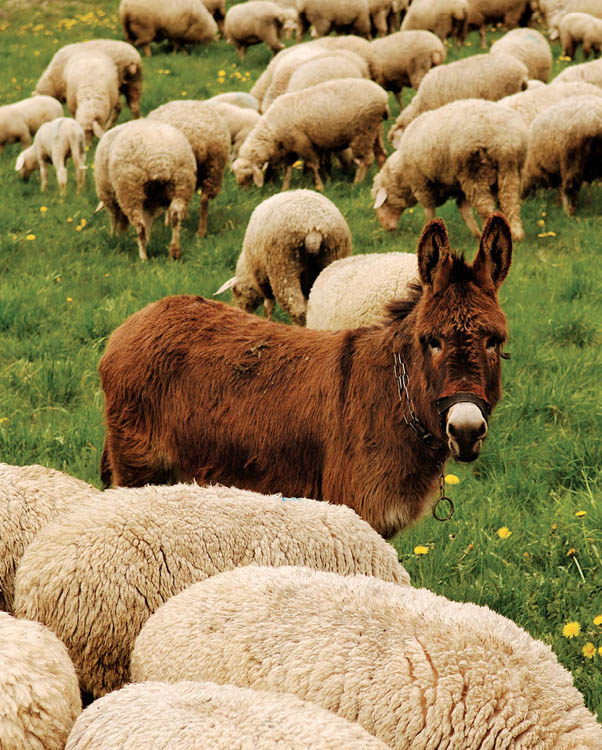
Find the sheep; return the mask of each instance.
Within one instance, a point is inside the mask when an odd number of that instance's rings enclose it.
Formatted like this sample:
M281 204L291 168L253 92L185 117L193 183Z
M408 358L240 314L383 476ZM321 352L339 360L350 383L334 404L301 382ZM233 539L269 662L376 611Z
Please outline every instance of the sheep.
M37 94L51 95L63 103L66 98L66 87L63 74L66 62L72 55L87 52L95 53L100 52L112 59L116 66L120 85L120 92L125 96L127 104L134 118L140 117L140 111L142 91L142 63L140 55L136 49L129 43L122 41L100 38L71 44L61 47L53 57L36 84L35 90Z
M383 253L360 254L334 261L320 273L311 288L307 304L306 324L307 328L338 330L381 324L386 320L388 304L396 300L409 299L415 284L420 283L416 254L401 252Z
M59 101L50 96L35 96L0 107L0 154L4 145L19 140L23 149L27 148L31 143L31 136L35 134L42 124L63 115L63 109Z
M16 573L14 607L16 616L39 620L49 627L63 640L79 673L81 690L98 697L128 682L129 657L135 639L144 623L162 603L191 584L222 571L251 563L270 565L303 565L347 574L362 573L376 575L400 585L409 585L409 577L398 562L396 551L350 509L305 499L284 501L281 495L266 496L229 487L181 484L105 491L102 503L84 503L41 530L22 556Z
M476 55L433 68L424 77L417 92L409 105L400 113L388 134L388 138L396 148L403 131L413 119L424 112L435 109L455 100L477 98L494 101L527 88L528 71L525 65L513 56L499 53L495 55L485 54Z
M91 485L62 472L37 465L17 466L0 463L0 610L12 612L14 589L14 576L19 561L25 549L44 525L67 510L74 504L80 501L100 497L101 492Z
M547 85L517 93L499 100L498 104L508 107L519 113L527 126L531 125L536 116L549 107L569 97L584 95L597 96L602 97L602 88L579 80L551 85Z
M248 185L252 179L259 188L263 185L264 172L269 164L275 165L284 161L288 162L282 189L288 189L292 165L296 158L302 159L313 172L317 189L322 190L323 186L319 173L320 154L351 148L357 165L354 183L362 182L374 157L374 148L379 149L379 159L384 159L384 150L380 144L383 120L388 117L387 94L380 86L369 80L349 79L343 87L336 79L300 91L282 95L270 107L250 133L240 150L238 159L233 162L232 167L239 185Z
M282 7L275 3L262 0L247 0L246 2L230 7L226 13L224 25L224 33L228 42L233 44L240 58L244 60L247 46L264 42L275 54L284 48L281 38L283 29L295 30L297 23L297 14L295 10Z
M222 286L216 295L231 287L234 305L251 313L263 302L266 318L271 319L275 300L287 311L295 324L304 325L309 290L321 270L333 261L350 255L352 242L349 227L337 207L327 198L311 190L293 190L275 195L265 200L254 209L245 232L242 250L236 266L236 275Z
M292 695L284 695L206 682L183 681L175 684L149 682L129 685L98 700L79 717L70 734L65 750L127 750L133 747L161 747L173 750L231 750L235 748L273 750L388 750L387 746L360 727L308 701L304 701Z
M433 219L435 207L454 196L463 219L474 236L481 236L472 212L475 207L483 222L495 208L496 197L509 223L514 240L525 239L520 217L520 177L527 150L527 128L519 114L508 108L484 99L466 99L457 101L421 115L410 124L401 137L397 151L392 154L374 180L372 192L378 217L385 229L394 230L403 210L420 202L424 208L426 221Z
M486 49L487 45L486 34L488 25L499 21L508 29L512 29L518 26L526 25L531 13L530 0L468 0L468 28L475 27L479 29L481 49Z
M561 18L558 24L560 41L564 55L572 58L575 54L578 45L582 43L584 59L588 59L592 50L595 56L599 56L602 52L602 20L586 13L568 13Z
M72 118L59 117L42 125L36 133L32 146L20 153L16 162L15 169L22 179L27 179L36 169L40 169L41 185L41 192L45 191L47 187L47 163L52 162L57 174L60 195L66 195L67 171L65 165L65 158L72 157L76 169L77 193L83 188L86 172L85 133L79 124Z
M3 750L63 750L69 733L82 708L77 676L63 643L48 629L37 622L16 619L6 612L0 612L0 745Z
M534 79L547 82L551 72L553 61L550 45L544 36L535 29L525 28L511 30L493 44L490 50L490 54L509 54L514 56L527 66L530 79Z
M354 53L344 50L335 50L331 52L327 51L309 60L297 68L290 77L286 92L288 93L301 90L317 84L334 79L355 78L369 78L368 66L363 59Z
M121 125L108 131L99 142L95 156L95 177L96 191L100 201L96 211L105 208L109 213L111 235L117 230L124 232L130 222L136 230L139 256L143 261L148 259L146 248L150 240L152 220L162 207L166 207L166 221L172 228L172 236L169 248L170 256L175 259L181 258L179 235L181 223L188 210L188 206L194 192L197 177L195 156L187 139L180 130L166 123L145 119L139 119Z
M317 37L327 36L332 29L338 33L351 33L368 38L371 32L371 25L370 10L368 0L327 0L297 0L297 8L299 19L299 38L312 26Z
M120 113L119 82L117 69L112 59L103 53L86 51L74 54L66 61L63 74L65 82L67 107L84 131L87 143L90 144L94 134L99 139L104 135L104 131L112 126Z
M455 38L460 46L463 42L467 34L468 0L438 0L437 4L429 0L413 0L408 9L401 26L401 31L420 30L427 30L437 35L442 42L448 37Z
M423 749L480 750L598 750L602 745L602 727L584 705L583 697L548 645L535 639L515 623L481 605L451 601L428 590L397 586L361 575L347 577L290 565L278 568L246 566L193 585L170 600L149 619L136 639L131 660L132 681L208 680L277 693L292 693L359 724L393 750Z
M558 187L564 211L570 216L575 213L578 195L582 182L591 182L602 177L602 101L599 96L577 96L565 99L546 109L532 121L528 135L528 148L523 177L523 193L527 195L538 187Z
M396 6L400 4L394 0L368 0L371 23L371 30L373 35L384 37L389 33L398 30L392 28L393 23L393 19L400 9Z
M550 84L554 85L571 81L582 81L602 88L602 59L569 66L555 77Z
M220 31L223 33L223 29L226 10L226 0L203 0L203 3L208 11L213 17Z
M149 120L158 121L174 126L184 134L191 146L196 162L196 188L201 191L197 234L202 237L206 237L209 200L217 196L221 189L225 169L230 156L231 136L228 127L218 111L213 107L202 101L187 100L169 102L153 110L147 116Z
M564 0L564 2L553 5L547 17L548 29L549 35L551 40L555 40L559 37L560 25L565 15L571 13L584 13L595 17L602 20L602 6L598 0Z
M299 19L296 4L296 0L273 0L276 4L285 9L294 10L295 28L291 28L289 24L283 30L283 34L286 39L292 39L294 32L297 42L301 42L301 37L299 34ZM291 13L291 19L294 17Z
M404 86L410 86L417 90L424 77L432 67L442 64L446 57L446 50L444 45L436 35L429 31L415 30L417 31L400 31L374 41L370 43L381 61L383 74L383 85L386 90L393 92L400 108L402 108L401 91Z
M166 38L172 40L175 52L185 43L207 43L216 38L218 31L217 24L201 0L170 0L166 2L159 0L120 0L119 15L126 39L131 43L142 47L146 56L151 56L151 41Z
M224 103L241 108L246 108L258 111L259 109L259 103L257 99L248 92L240 91L231 91L216 95L205 101L216 103Z
M233 161L238 157L240 149L242 145L251 131L260 119L260 114L254 109L246 107L241 107L230 104L225 101L215 101L211 99L206 100L207 104L213 106L225 122L229 131L232 149L231 157Z

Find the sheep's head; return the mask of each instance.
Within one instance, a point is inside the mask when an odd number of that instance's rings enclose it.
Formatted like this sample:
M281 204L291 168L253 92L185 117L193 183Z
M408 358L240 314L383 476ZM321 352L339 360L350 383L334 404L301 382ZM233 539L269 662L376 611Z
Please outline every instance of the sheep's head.
M235 306L252 314L263 301L263 298L256 289L251 286L238 277L234 276L228 280L212 295L216 296L230 289L232 292L232 301Z
M396 185L395 194L393 198L389 189L380 185L376 179L372 192L372 197L375 199L374 206L379 220L384 229L391 231L395 230L399 219L405 208L415 205L417 202L409 188Z
M237 184L243 187L248 187L252 180L257 187L262 187L264 182L264 176L269 162L265 162L261 168L244 157L238 157L232 164L232 169L236 178Z
M32 173L38 168L38 163L35 155L33 145L21 152L18 157L15 165L15 169L23 180L27 180Z

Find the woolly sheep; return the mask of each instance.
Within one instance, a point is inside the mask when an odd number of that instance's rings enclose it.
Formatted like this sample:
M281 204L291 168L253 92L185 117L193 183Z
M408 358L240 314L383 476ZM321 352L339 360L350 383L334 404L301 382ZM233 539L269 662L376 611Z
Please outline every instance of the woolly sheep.
M447 600L425 589L396 586L362 576L347 577L299 567L274 568L246 566L195 584L163 605L146 623L135 643L131 661L132 680L209 680L278 693L292 693L359 724L393 750L413 748L459 750L598 750L602 745L602 728L584 705L583 698L547 644L536 640L515 623L483 606Z
M486 34L488 25L500 21L508 30L521 25L526 25L531 13L530 0L468 0L468 28L475 27L479 29L481 49L485 49L487 45Z
M493 44L490 50L490 54L511 54L525 64L528 69L530 79L537 79L547 83L551 72L553 61L552 52L549 44L545 37L535 29L528 28L512 29Z
M369 734L362 728L308 701L303 701L292 695L283 695L215 683L183 681L173 684L150 682L129 685L98 700L78 718L64 750L128 750L133 747L151 748L160 746L172 750L230 750L234 748L268 750L386 750L387 746Z
M581 81L577 80L553 85L545 85L506 97L498 101L499 104L509 107L520 114L527 127L532 123L536 116L549 107L569 97L583 95L598 96L602 97L602 88Z
M254 109L246 107L241 107L222 101L215 101L210 99L206 102L214 107L226 124L229 130L232 149L232 159L235 160L239 154L240 148L253 128L260 119L260 114Z
M368 67L363 59L354 53L343 50L333 50L317 56L304 63L291 75L287 88L288 93L304 89L317 84L334 79L355 78L369 78Z
M551 85L554 85L571 81L583 81L602 88L602 59L569 66L559 74L552 80Z
M163 602L193 583L230 568L255 563L269 565L297 564L349 574L366 572L406 586L410 581L393 548L349 508L311 500L286 500L279 495L266 496L228 487L181 485L107 490L101 504L83 504L40 531L21 559L15 582L15 614L45 623L64 641L78 670L81 688L96 697L119 687L128 680L129 655L135 639L146 620Z
M119 8L120 19L127 41L142 47L147 57L151 55L150 41L168 38L173 42L175 51L184 43L208 43L216 37L218 30L217 24L201 0L170 0L166 3L162 0L121 0Z
M57 174L57 180L61 195L65 195L67 180L66 158L71 156L75 165L78 195L84 185L86 172L85 134L81 126L72 118L61 117L43 124L36 133L33 144L18 156L15 167L22 179L27 179L36 169L40 169L41 185L41 192L45 191L47 187L47 162L52 162Z
M598 96L578 96L565 99L541 112L533 121L529 129L527 158L525 162L523 184L525 195L539 187L558 187L563 207L568 215L574 215L578 195L582 182L591 182L602 177L602 164L599 157L602 150L602 99Z
M467 99L451 103L416 118L403 133L397 151L392 154L374 180L372 192L378 217L385 229L393 230L404 209L418 202L425 208L425 222L434 217L435 207L454 196L462 217L474 236L481 236L472 212L475 208L483 221L495 210L496 198L509 223L514 241L524 239L524 232L520 218L520 176L527 149L527 128L519 114L497 103L481 99Z
M378 324L382 323L386 316L387 305L392 301L407 299L413 284L419 283L417 259L414 253L392 252L384 253L360 254L337 260L330 264L319 274L310 291L307 306L306 324L307 328L338 330Z
M217 103L225 103L242 108L248 108L257 111L259 110L259 103L257 99L248 92L240 91L229 91L214 96L205 101Z
M477 98L494 101L527 88L528 71L525 65L513 56L502 54L480 54L432 68L424 77L417 92L409 105L400 114L389 132L388 137L396 148L402 132L418 115L459 99Z
M149 113L148 120L156 120L174 126L184 134L191 146L196 162L196 186L201 192L199 212L198 234L202 237L206 236L209 200L215 198L220 192L223 180L224 172L230 156L231 136L228 127L218 111L213 107L202 101L188 100L167 102Z
M226 14L224 25L224 33L228 42L233 44L241 59L245 59L246 47L263 42L276 54L285 47L281 39L283 29L288 28L292 31L297 27L297 14L295 10L284 8L275 3L262 0L247 0L246 2L230 7Z
M548 15L548 30L551 40L556 40L559 36L560 23L565 15L571 13L584 13L595 17L602 20L602 6L599 0L566 0L558 4L553 4Z
M27 148L31 142L31 138L43 123L63 115L63 109L59 101L50 96L35 96L0 107L0 154L5 144L20 141L22 148Z
M383 83L382 68L382 63L379 56L375 52L374 48L370 42L358 36L353 35L333 36L332 35L306 43L306 47L311 44L329 49L346 50L353 52L363 58L368 65L371 79L379 85Z
M370 10L368 0L327 0L297 0L297 9L299 16L299 36L301 36L312 26L317 37L327 36L332 29L338 33L353 33L366 38L370 36L371 28Z
M384 158L384 150L380 144L383 120L388 118L387 93L372 81L361 79L348 79L343 87L336 79L312 87L278 97L253 129L240 149L239 157L232 165L238 184L247 185L252 179L259 188L263 185L264 172L269 164L276 165L284 161L289 160L282 188L288 189L292 165L290 158L294 154L313 170L316 188L322 191L323 187L319 174L320 153L340 151L351 147L357 167L354 183L362 182L374 157L374 148L379 149L379 158Z
M450 36L456 39L459 45L463 42L466 36L468 12L468 0L439 0L435 3L430 0L413 0L409 7L401 26L401 31L420 30L427 30L437 35L442 42Z
M602 20L586 13L569 13L561 17L558 25L560 41L564 55L572 58L575 54L577 47L581 44L583 48L583 55L586 60L592 51L598 57L602 52Z
M64 645L51 631L39 623L25 620L18 620L6 613L0 611L0 747L4 750L63 750L69 733L82 708L77 677Z
M66 87L63 75L66 62L73 55L85 52L102 53L111 58L116 66L120 85L120 91L124 96L134 118L139 118L142 92L142 63L140 55L136 49L129 43L122 41L100 38L71 44L61 47L53 57L38 81L35 88L36 93L53 96L60 101L64 102L66 98Z
M169 248L170 256L176 259L181 257L179 236L181 223L188 210L188 206L194 192L197 177L195 156L188 141L181 131L166 123L145 119L125 123L107 132L99 142L95 155L95 177L96 191L100 201L97 211L104 207L109 213L111 235L117 230L125 231L130 222L136 230L139 256L143 261L148 259L146 248L150 238L153 218L162 208L166 207L166 221L172 228L172 236Z
M349 228L338 208L327 198L311 190L292 190L272 196L257 206L250 217L243 241L243 246L236 268L236 275L222 286L217 294L231 287L235 306L252 313L263 302L266 318L271 319L275 300L288 312L293 322L299 325L304 325L308 293L320 271L333 261L350 255L352 242Z
M25 549L42 527L81 500L90 500L101 496L100 491L87 483L56 470L37 465L17 466L0 463L0 610L11 612L13 603L15 571Z

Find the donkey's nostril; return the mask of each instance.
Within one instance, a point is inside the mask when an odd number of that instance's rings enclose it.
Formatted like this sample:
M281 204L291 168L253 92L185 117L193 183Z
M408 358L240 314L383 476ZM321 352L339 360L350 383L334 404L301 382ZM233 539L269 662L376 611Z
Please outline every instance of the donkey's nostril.
M487 424L483 419L483 421L480 427L477 432L477 438L484 438L487 432Z
M447 428L448 435L451 437L457 437L457 432L456 428L452 423L448 423Z

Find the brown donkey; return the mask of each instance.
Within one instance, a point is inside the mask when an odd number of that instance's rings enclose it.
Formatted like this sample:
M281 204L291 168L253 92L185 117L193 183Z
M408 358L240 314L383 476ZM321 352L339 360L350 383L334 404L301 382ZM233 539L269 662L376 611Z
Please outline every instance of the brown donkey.
M332 332L304 329L270 322L199 296L174 296L152 303L126 320L111 336L99 367L106 400L107 438L101 466L104 484L129 486L176 481L228 484L263 492L321 499L350 506L386 538L417 519L431 504L443 464L450 454L463 462L476 459L487 430L487 416L501 396L501 348L506 336L505 317L497 301L497 291L510 268L512 248L509 226L501 214L492 215L485 226L476 258L471 266L452 252L444 222L435 219L424 228L417 251L421 282L411 302L392 304L386 325Z

